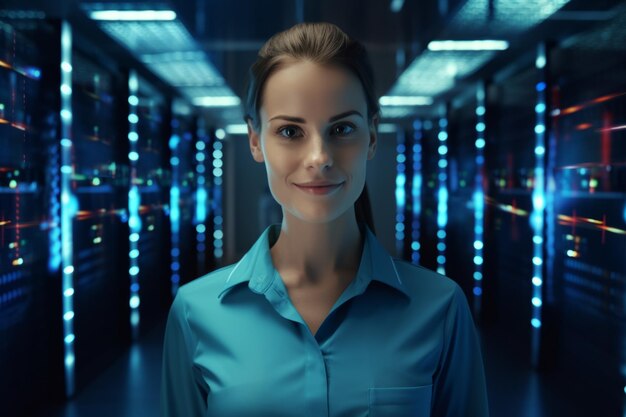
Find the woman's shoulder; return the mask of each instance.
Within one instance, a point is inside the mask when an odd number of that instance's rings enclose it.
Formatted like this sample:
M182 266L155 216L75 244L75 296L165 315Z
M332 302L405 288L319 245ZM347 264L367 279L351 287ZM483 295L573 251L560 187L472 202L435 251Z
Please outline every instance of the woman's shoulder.
M184 298L186 302L191 302L195 300L203 300L206 302L207 297L213 296L216 298L223 287L228 276L236 264L231 264L212 271L191 281L180 286L178 290L177 296Z
M400 259L392 258L398 274L403 284L412 296L428 299L445 299L449 300L454 296L457 291L462 291L458 283L447 276L419 265Z

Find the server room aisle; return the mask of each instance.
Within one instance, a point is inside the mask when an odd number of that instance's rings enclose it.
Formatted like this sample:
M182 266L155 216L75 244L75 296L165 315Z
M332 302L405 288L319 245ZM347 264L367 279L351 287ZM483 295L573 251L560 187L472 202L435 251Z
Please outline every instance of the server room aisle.
M149 331L107 370L77 394L73 400L53 410L43 410L39 417L159 417L159 400L162 346L165 324L164 320L159 322Z
M36 417L159 417L159 396L162 344L165 321L157 325L110 368L83 390L79 392L74 400L52 411L47 409ZM571 396L572 388L568 386L566 381L555 380L548 375L541 375L531 372L527 364L516 350L516 344L500 336L498 332L481 330L491 417L545 417L559 415L565 415L572 417L592 415L581 402L585 399Z

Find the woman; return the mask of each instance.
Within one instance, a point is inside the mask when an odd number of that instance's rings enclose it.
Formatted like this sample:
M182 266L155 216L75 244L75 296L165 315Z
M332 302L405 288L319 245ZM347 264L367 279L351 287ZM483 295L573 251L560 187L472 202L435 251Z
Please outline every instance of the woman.
M282 224L271 224L238 263L222 268L181 287L173 303L167 323L163 356L162 409L165 416L215 416L226 417L257 416L488 416L481 350L464 293L453 280L405 261L392 259L376 238L365 183L367 161L375 157L379 108L374 93L372 72L364 48L330 23L302 23L274 36L265 44L251 69L246 106L250 149L254 160L265 165L270 189L283 211Z

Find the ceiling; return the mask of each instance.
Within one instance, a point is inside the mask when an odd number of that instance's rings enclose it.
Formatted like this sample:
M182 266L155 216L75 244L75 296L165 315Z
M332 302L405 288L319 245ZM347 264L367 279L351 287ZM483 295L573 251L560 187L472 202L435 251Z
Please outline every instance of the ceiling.
M132 60L145 71L147 67L136 54L113 42L104 42L108 35L88 18L84 8L96 5L106 8L157 8L174 10L196 45L233 93L243 100L248 70L262 44L274 34L302 21L324 21L336 24L349 35L363 43L368 51L376 78L376 94L380 97L392 92L402 94L399 81L411 66L428 55L427 43L435 39L489 38L500 37L510 41L510 49L490 56L477 67L461 77L454 78L451 86L434 94L434 101L448 101L462 94L474 80L490 77L493 73L509 66L521 56L535 53L537 41L546 40L558 40L612 17L611 10L621 2L616 0L570 0L404 0L399 12L393 12L390 6L398 0L162 0L133 1L91 0L86 1L70 0L52 2L44 0L3 0L7 7L45 10L48 16L69 18L84 33L120 62ZM508 8L533 14L533 10L526 10L529 3L547 4L559 2L567 3L560 11L532 27L513 28L514 21L499 12ZM200 110L219 123L242 123L240 108L222 111L213 108ZM427 81L439 72L430 60L421 66L430 72L418 75ZM409 114L427 114L437 106L409 107ZM153 75L152 79L173 91L170 87Z

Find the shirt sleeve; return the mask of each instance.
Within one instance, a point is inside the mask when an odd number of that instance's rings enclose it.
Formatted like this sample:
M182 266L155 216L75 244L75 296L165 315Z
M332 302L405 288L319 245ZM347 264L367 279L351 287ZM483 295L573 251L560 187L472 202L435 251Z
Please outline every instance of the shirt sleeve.
M181 299L179 291L173 302L168 315L165 332L163 348L160 408L162 417L204 417L206 412L206 397L208 390L202 385L200 377L192 362L192 339L190 329L186 317L185 302Z
M440 363L434 376L433 396L431 417L446 417L461 416L488 417L489 413L483 362L480 345L476 330L466 298L461 288L455 283L454 293L445 318L443 349Z

